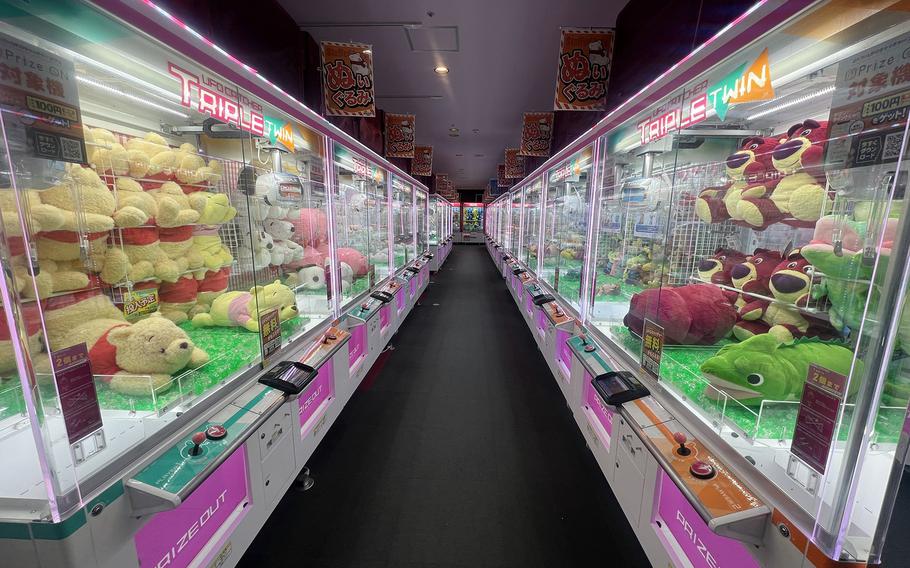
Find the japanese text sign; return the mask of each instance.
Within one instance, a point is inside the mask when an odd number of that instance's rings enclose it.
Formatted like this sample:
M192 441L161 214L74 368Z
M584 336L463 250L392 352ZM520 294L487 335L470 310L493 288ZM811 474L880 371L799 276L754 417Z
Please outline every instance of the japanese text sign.
M561 32L561 36L558 71L554 110L605 110L607 88L612 61L614 32L609 29L573 29L563 28Z
M321 42L323 81L323 91L326 115L339 116L375 117L372 52L369 45L329 42Z
M267 365L272 355L280 350L282 341L279 309L275 308L259 315L259 327L261 342L263 362L263 366Z
M385 113L385 153L386 157L406 158L414 158L415 152L414 141L415 143L415 115L411 114L397 114Z
M433 150L432 146L415 146L414 157L411 163L411 175L416 176L432 176Z
M838 414L844 397L847 380L845 376L815 364L810 364L798 411L791 449L792 454L821 474L825 473L829 453L833 442Z
M553 126L554 122L554 113L550 112L537 112L533 113L524 113L519 155L524 156L549 156L551 147Z
M519 155L519 148L507 148L505 152L504 174L506 178L515 179L523 178L525 174L525 165L524 158Z
M642 338L641 363L641 368L654 378L658 380L664 342L664 331L663 327L648 319L644 319Z

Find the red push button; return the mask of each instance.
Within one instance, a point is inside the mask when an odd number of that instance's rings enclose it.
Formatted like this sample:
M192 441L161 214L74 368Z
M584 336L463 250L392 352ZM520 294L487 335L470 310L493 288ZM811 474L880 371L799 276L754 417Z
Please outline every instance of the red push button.
M690 473L695 477L699 479L709 479L715 476L716 472L714 466L702 461L694 461L690 467Z
M221 425L211 425L206 429L205 434L206 437L211 440L219 440L225 437L227 433L227 431L225 427Z

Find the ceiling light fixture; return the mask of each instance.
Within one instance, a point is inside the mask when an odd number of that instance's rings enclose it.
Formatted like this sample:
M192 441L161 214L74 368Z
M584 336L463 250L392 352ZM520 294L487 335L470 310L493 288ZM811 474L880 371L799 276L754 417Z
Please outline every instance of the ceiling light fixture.
M440 75L446 75L449 73L449 69L445 65L439 64L441 65L437 65L434 69L434 72Z

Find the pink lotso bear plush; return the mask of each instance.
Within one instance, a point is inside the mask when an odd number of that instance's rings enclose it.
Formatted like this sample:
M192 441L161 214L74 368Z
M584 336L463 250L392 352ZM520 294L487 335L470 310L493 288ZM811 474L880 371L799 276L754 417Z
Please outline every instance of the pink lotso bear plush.
M736 312L727 299L722 289L710 284L693 284L672 288L660 288L648 289L634 295L631 300L629 310L624 319L624 324L634 333L641 336L643 332L644 320L648 319L662 326L664 330L666 343L680 345L712 345L730 334L737 319Z
M712 256L699 261L697 268L699 277L702 280L717 284L728 286L733 286L731 275L732 268L741 263L746 261L747 255L734 249L718 248Z
M700 193L696 202L696 215L705 223L717 223L730 219L739 220L737 213L737 204L744 195L757 194L767 191L778 177L772 163L772 153L780 141L777 137L751 137L746 139L738 150L726 158L725 163L726 173L731 182L724 186L705 189Z
M809 119L793 126L787 131L787 139L775 148L772 154L772 164L782 177L765 194L750 193L744 196L737 205L737 215L747 226L760 230L778 222L784 222L793 226L810 227L826 212L831 199L825 188L825 177L822 165L828 137L828 122Z
M751 298L738 310L741 320L734 329L735 336L741 340L763 333L769 333L782 342L788 342L799 337L818 337L824 339L830 339L836 336L835 330L825 323L801 312L798 308L806 306L809 300L813 282L811 265L802 255L799 248L789 252L783 260L774 267L769 279L770 291L776 302L771 302L761 299Z

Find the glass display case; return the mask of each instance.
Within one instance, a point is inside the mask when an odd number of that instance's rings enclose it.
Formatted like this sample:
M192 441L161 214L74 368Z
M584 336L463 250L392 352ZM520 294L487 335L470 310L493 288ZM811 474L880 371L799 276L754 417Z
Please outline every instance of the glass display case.
M482 232L484 221L484 203L461 203L463 212L461 224L462 228L462 232L468 233L473 232ZM501 209L500 214L500 222L507 221L507 219L502 219L503 212Z
M518 259L521 254L521 244L523 216L522 192L519 190L513 192L510 198L509 209L510 227L509 231L510 237L510 250Z
M452 204L451 211L451 223L452 233L461 232L461 202L456 202Z
M417 256L417 247L414 229L415 224L414 215L414 190L412 185L393 174L392 179L392 187L393 239L394 266L395 270L403 268Z
M541 268L540 276L576 310L580 310L581 278L587 235L587 211L590 200L590 180L593 162L593 147L589 146L548 169L546 181Z
M417 190L415 195L416 211L416 226L417 254L422 254L428 250L428 235L429 229L428 216L428 209L429 203L428 194L422 190Z
M541 204L542 179L538 178L521 189L523 193L523 224L522 249L519 254L521 259L533 271L537 271L537 254L539 245Z
M83 496L97 490L136 459L206 409L261 365L260 316L275 314L286 341L332 318L333 307L324 290L299 287L304 249L324 247L327 233L322 136L225 78L88 7L23 3L0 22L0 42L6 58L0 77L0 114L4 135L0 149L0 255L3 265L3 335L0 377L0 450L6 457L0 472L0 518L60 521L79 507ZM223 90L203 88L200 77Z
M443 234L442 218L443 218L442 212L444 208L444 201L439 195L431 195L429 199L428 210L428 246L433 247L439 245L440 239Z
M744 457L745 468L766 481L767 498L799 522L827 557L843 560L877 563L906 454L906 410L910 393L906 298L910 230L905 222L907 105L910 89L910 15L892 2L874 3L854 12L835 2L813 7L741 49L637 113L626 115L599 140L597 199L591 214L595 236L587 324L637 369L646 319L659 327L663 347L655 390L673 404L673 411L699 422ZM578 262L578 247L584 248L584 228L573 224L586 216L568 212L587 203L587 176L564 164L549 171L546 195L543 277L577 308L578 288L566 278ZM827 410L819 414L821 391L825 391Z
M369 160L352 152L340 144L334 143L334 154L335 192L333 198L334 221L335 225L334 243L340 278L342 305L345 306L388 275L389 271L388 202L385 170Z

